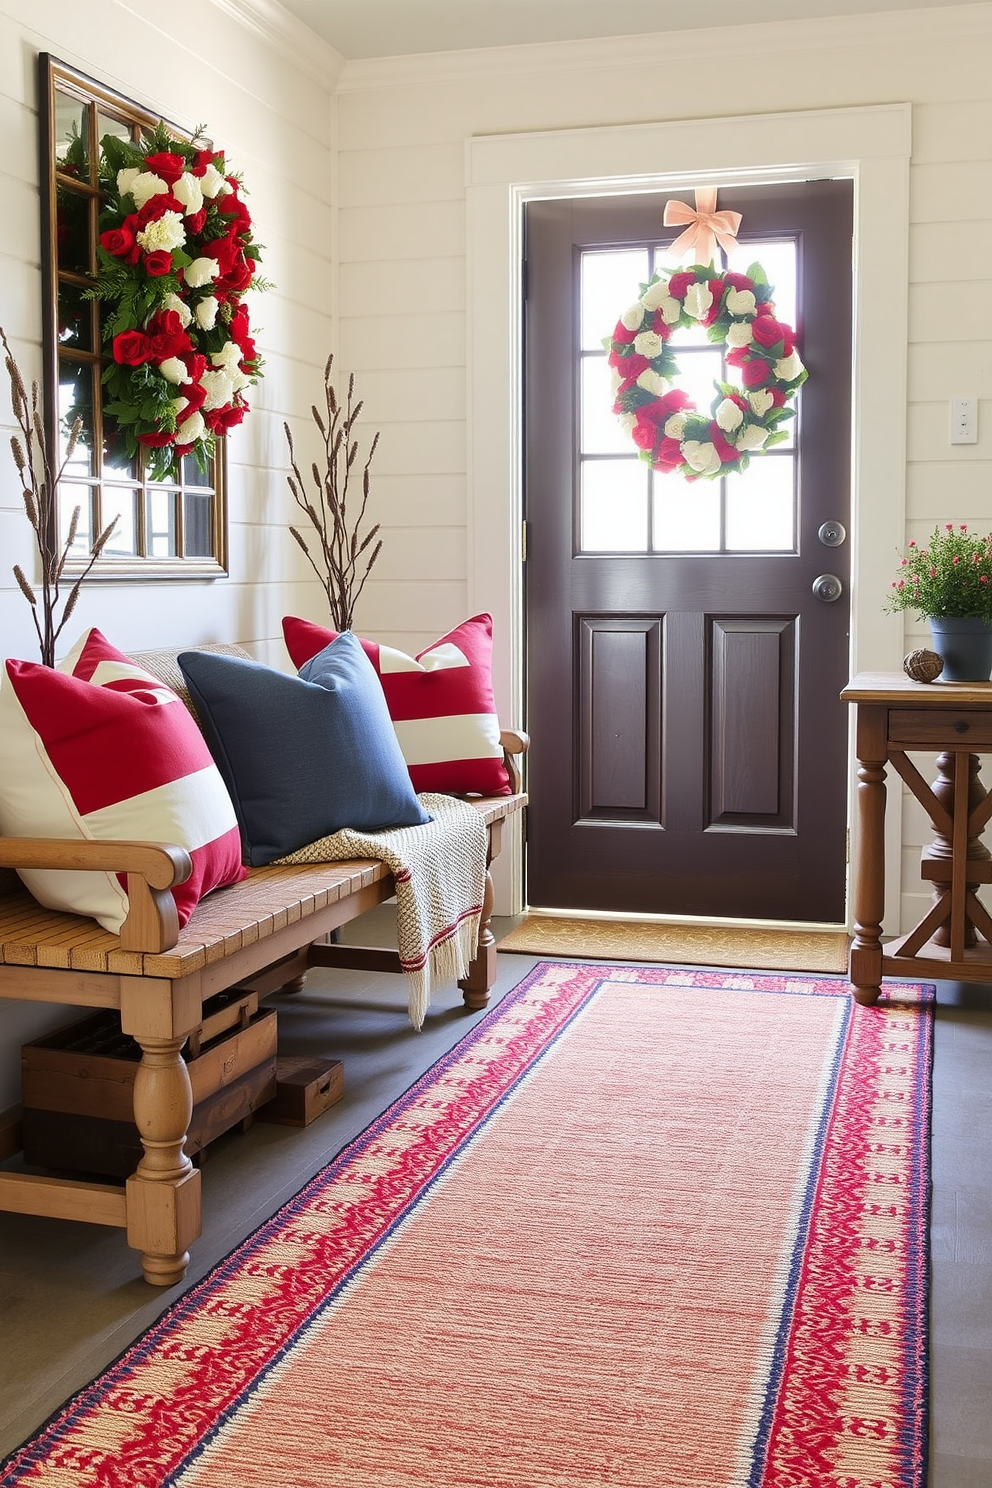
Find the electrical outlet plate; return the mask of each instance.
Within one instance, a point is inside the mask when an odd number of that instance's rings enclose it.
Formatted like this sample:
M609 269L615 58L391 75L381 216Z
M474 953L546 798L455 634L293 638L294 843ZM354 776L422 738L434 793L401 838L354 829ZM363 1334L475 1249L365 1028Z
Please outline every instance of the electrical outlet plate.
M978 441L977 420L977 399L968 397L955 397L950 399L950 444L974 444Z

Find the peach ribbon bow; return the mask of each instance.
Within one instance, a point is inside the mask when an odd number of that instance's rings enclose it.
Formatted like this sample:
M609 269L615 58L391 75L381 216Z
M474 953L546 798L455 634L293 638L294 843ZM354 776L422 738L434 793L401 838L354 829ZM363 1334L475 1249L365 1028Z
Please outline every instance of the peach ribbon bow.
M736 237L742 218L740 213L729 210L716 211L717 189L713 187L695 188L695 210L680 200L668 200L664 213L664 226L687 226L671 245L668 251L672 256L681 256L691 251L694 255L693 262L704 266L715 261L717 244L729 253L736 245Z

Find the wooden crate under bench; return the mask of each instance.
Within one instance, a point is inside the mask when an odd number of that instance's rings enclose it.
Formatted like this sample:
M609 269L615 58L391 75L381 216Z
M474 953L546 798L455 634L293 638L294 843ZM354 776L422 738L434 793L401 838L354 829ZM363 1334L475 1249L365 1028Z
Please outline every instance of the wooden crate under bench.
M143 1154L138 1130L133 1120L133 1087L141 1056L139 1044L121 1031L119 1015L109 1011L91 1015L22 1047L23 1152L28 1164L123 1179L134 1172ZM189 1038L184 1053L193 1094L193 1113L184 1148L194 1160L212 1141L236 1125L247 1126L255 1112L277 1095L276 1010L258 1008L258 994L233 991L216 996L204 1005L204 1020Z

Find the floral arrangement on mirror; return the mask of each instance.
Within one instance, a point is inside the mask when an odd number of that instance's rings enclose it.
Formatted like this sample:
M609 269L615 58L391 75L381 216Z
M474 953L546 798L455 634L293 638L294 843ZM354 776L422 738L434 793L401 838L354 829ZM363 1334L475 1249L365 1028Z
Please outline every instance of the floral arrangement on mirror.
M163 122L134 142L107 134L101 142L100 181L106 199L101 213L96 283L91 295L101 301L102 340L109 360L102 378L108 394L103 410L116 421L128 456L143 448L152 479L169 478L177 458L191 453L204 470L213 454L216 439L241 422L248 410L246 389L258 380L262 366L251 331L245 292L270 287L259 275L260 247L255 243L241 177L228 169L223 152L200 144L202 129L191 142L174 138Z
M370 492L370 466L380 435L375 432L362 467L360 492L355 492L351 509L353 470L358 460L359 444L353 433L364 403L354 400L355 375L350 375L345 403L341 403L333 385L333 353L324 367L324 413L313 404L310 411L324 445L324 469L314 460L309 469L314 492L311 496L297 462L293 436L288 423L283 425L290 456L291 474L286 478L294 499L314 527L315 551L298 527L290 525L290 533L307 558L324 591L333 626L338 632L352 628L356 603L382 548L378 522L362 533Z
M60 544L57 537L56 504L59 481L73 453L82 422L78 419L69 432L63 464L55 472L43 424L38 383L32 382L30 397L4 330L0 327L13 413L21 434L11 436L11 451L21 484L24 508L36 541L41 571L40 598L19 564L13 566L14 579L30 606L44 666L54 667L56 643L75 607L81 585L105 547L119 518L115 517L97 537L84 570L63 592L65 566L79 527L80 507L74 509L64 541Z

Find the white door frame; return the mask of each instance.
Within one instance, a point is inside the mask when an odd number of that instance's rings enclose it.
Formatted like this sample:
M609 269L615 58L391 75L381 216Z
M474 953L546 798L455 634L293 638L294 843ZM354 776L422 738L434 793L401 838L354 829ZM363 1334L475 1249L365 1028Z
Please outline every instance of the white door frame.
M466 144L469 600L472 610L490 610L495 622L494 682L500 715L522 719L523 633L521 545L522 484L521 235L524 204L538 198L675 190L690 192L696 184L740 185L842 176L854 182L854 362L853 371L851 670L893 670L900 665L903 630L901 617L881 614L896 551L904 539L908 330L909 169L911 153L911 106L904 104L470 138ZM515 832L497 886L498 913L517 912L522 906L522 846ZM886 925L898 929L899 874L887 875ZM887 859L897 866L901 836L898 810L887 819ZM852 744L850 766L852 808L856 781ZM851 810L852 837L858 826Z

